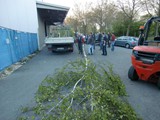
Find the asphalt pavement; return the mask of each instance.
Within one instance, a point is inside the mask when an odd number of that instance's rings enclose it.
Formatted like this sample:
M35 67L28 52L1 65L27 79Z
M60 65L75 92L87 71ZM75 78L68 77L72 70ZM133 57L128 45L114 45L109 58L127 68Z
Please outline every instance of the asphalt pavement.
M56 69L61 68L65 65L70 61L74 61L83 57L79 54L78 53L76 46L75 49L73 53L53 53L49 51L45 48L21 67L5 78L1 79L0 82L0 120L16 120L21 113L21 108L30 105L34 104L34 96L39 86L44 78L48 75L52 75L55 71Z
M106 56L102 56L98 46L97 47L93 56L88 56L88 58L95 62L96 65L99 66L99 64L103 64L103 66L107 66L111 65L113 67L113 71L121 77L121 79L125 85L126 86L126 90L128 94L128 98L127 96L129 102L135 110L137 114L138 115L145 120L160 120L160 110L159 112L160 104L159 100L160 98L160 91L156 85L156 84L151 83L142 81L131 81L128 77L128 71L131 65L131 59L132 49L128 49L121 47L115 47L115 51L113 53L110 48L107 48L108 55Z
M0 120L16 120L21 113L20 109L21 111L22 106L26 106L34 104L34 96L38 88L42 81L46 76L54 73L56 69L60 68L67 64L70 61L74 61L77 59L83 59L82 55L79 54L75 45L75 49L73 53L53 53L49 51L45 48L25 64L7 77L0 80ZM130 57L132 53L132 49L128 49L120 47L116 47L114 52L111 51L110 48L107 48L108 55L106 56L101 55L102 52L99 50L99 46L96 46L94 55L87 55L88 59L91 59L97 66L101 65L105 67L112 65L114 72L120 76L124 84L125 84L128 95L128 100L135 110L137 114L145 120L160 120L160 111L159 113L160 104L159 100L160 96L160 91L155 84L147 83L149 82L138 81L134 82L129 80L127 75L129 67L131 66L131 62ZM89 49L85 46L86 51Z

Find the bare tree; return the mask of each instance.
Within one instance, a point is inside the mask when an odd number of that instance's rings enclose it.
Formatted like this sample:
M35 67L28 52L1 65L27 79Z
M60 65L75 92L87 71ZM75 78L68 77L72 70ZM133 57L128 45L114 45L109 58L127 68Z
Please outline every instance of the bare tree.
M117 6L120 10L122 10L126 17L127 20L128 18L129 23L128 24L127 31L126 35L129 35L130 29L132 28L130 28L132 24L134 21L134 20L136 17L138 13L138 12L141 8L141 1L139 0L122 0L124 1L118 0L117 3L118 3Z
M73 8L73 15L76 21L77 21L77 23L78 23L76 27L77 27L76 31L79 31L80 32L80 26L81 26L81 23L83 19L83 11L81 10L81 7L79 7L79 5L77 4L76 3L74 4L74 8ZM80 6L81 6L81 5Z
M113 22L115 21L118 11L114 3L106 5L106 9L105 7L106 11L106 12L105 16L106 15L105 19L104 23L105 21L105 29L109 31L113 30L112 29Z
M107 0L98 0L96 4L94 3L95 4L90 3L86 3L83 5L79 3L76 3L74 6L73 11L73 15L70 19L72 18L72 22L70 22L71 24L76 23L75 25L79 25L77 27L75 26L73 27L77 29L76 30L85 34L91 32L96 32L98 28L101 32L107 31L105 30L113 28L112 27L112 23L115 17L115 14L117 11L115 7L116 6L112 4ZM74 19L74 23L73 21Z
M147 11L147 13L151 16L156 16L154 15L159 16L160 16L160 0L143 0L142 3L144 5L145 9L143 10Z
M97 5L93 8L92 9L92 19L96 20L95 21L95 23L97 23L99 27L100 32L104 31L106 24L105 25L105 20L107 16L106 15L107 9L105 9L107 4L108 4L108 0L99 0L98 2L97 0Z
M69 17L67 17L65 21L65 24L70 25L74 30L76 33L78 31L79 21L77 20L78 19L72 16Z
M89 19L88 14L90 12L90 8L92 4L93 3L88 3L86 2L85 4L77 3L74 4L73 13L73 17L76 18L76 19L78 23L77 26L78 24L77 28L77 32L78 31L85 34L88 32Z
M117 10L117 9L113 3L113 1L111 4L109 0L98 0L94 7L93 7L90 16L91 14L90 19L90 21L94 27L96 26L98 28L100 32L103 32L108 31L112 29L112 24L114 20Z

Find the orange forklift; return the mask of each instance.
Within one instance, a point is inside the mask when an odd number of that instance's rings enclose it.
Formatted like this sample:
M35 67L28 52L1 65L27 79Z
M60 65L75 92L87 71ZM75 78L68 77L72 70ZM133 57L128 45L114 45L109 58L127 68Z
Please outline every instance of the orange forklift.
M133 81L139 80L149 81L157 83L158 88L160 88L160 17L151 17L145 24L145 25L140 27L140 34L138 42L138 46L134 47L132 53L131 57L132 65L129 70L128 73L128 77Z

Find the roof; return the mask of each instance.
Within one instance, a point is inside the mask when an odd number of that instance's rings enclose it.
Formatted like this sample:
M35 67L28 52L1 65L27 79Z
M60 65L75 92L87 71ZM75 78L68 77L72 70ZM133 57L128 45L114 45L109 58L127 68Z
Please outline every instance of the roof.
M58 22L63 23L66 16L69 10L69 7L59 6L60 5L51 4L42 2L38 2L37 0L36 4L38 13L40 15L47 25L53 25Z

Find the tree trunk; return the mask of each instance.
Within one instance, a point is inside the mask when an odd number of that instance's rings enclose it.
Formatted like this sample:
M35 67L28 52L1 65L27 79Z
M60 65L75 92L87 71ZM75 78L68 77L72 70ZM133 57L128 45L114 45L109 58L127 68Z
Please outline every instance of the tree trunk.
M130 30L130 28L131 24L129 24L127 29L126 36L129 36Z

